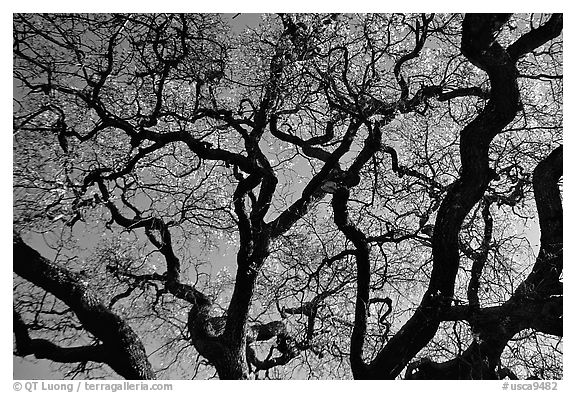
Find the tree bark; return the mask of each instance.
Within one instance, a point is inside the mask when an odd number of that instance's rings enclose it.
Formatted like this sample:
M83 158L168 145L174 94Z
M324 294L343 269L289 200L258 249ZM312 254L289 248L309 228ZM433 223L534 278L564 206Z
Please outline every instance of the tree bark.
M508 341L524 329L533 329L547 334L563 336L563 308L562 285L559 280L563 267L563 211L558 183L562 173L562 145L538 164L533 174L533 185L541 233L541 247L534 266L530 274L517 288L511 298L502 305L478 310L472 307L452 308L442 319L447 320L468 320L478 337L459 357L443 363L437 363L427 360L417 362L407 369L406 377L410 379L497 379L500 357Z
M16 350L26 354L35 354L39 357L51 358L57 361L79 361L82 354L84 360L100 361L107 364L120 375L127 379L155 379L155 374L149 362L143 345L139 337L124 320L107 308L83 280L81 275L53 264L24 242L16 233L13 237L13 269L16 274L28 281L52 294L69 306L74 312L84 328L103 343L98 347L77 349L69 348L65 349L43 340L31 340L24 328L22 320L15 316L15 332L17 339L17 345L25 345Z
M464 17L461 47L462 52L469 61L487 73L491 84L490 99L478 116L461 131L460 140L461 175L450 187L438 211L432 239L433 267L429 284L418 308L398 333L393 336L368 366L362 377L372 379L394 379L418 352L434 337L442 319L441 314L451 306L460 259L459 254L459 232L465 217L481 199L494 175L494 171L489 166L488 152L491 141L513 120L520 107L520 97L517 79L516 61L524 52L517 50L512 57L496 40L497 33L510 16L502 14L468 14ZM561 34L561 25L556 14L547 24L552 24L556 27L530 33L519 39L524 41L522 48L529 51Z

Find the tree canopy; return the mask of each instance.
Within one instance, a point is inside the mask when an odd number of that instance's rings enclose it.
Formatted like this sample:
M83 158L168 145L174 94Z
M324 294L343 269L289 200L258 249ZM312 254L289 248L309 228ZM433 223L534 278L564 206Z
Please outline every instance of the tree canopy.
M562 14L294 14L258 15L259 22L238 30L234 17L215 14L15 14L13 18L14 355L20 357L51 360L66 377L148 379L247 378L464 379L562 378L562 284Z

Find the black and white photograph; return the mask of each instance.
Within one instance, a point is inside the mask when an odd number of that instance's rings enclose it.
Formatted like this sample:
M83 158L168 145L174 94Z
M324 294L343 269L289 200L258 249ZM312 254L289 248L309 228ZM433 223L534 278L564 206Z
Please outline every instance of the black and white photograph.
M411 385L403 380L501 380L496 390L558 390L563 379L563 13L462 13L376 12L224 13L190 12L150 13L16 12L12 14L12 265L12 352L14 391L71 391L110 390L98 382L128 380L121 390L173 390L166 382L184 380L395 380L399 387Z

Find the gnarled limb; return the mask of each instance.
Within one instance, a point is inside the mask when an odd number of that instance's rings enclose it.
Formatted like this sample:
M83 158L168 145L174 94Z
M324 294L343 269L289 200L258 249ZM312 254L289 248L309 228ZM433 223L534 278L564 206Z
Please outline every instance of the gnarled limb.
M56 362L65 363L72 363L92 361L95 362L105 363L107 359L106 347L103 345L98 345L74 347L61 347L48 340L42 339L31 339L28 328L19 313L14 310L13 315L13 329L15 340L15 355L20 356L34 355L37 359L48 359Z
M417 310L400 331L390 339L370 364L363 363L361 350L365 331L366 317L361 305L368 303L369 273L358 271L358 281L355 330L358 334L353 333L351 347L351 361L356 378L394 379L414 356L432 339L438 328L442 312L449 308L453 297L455 280L459 264L459 232L465 216L481 198L494 175L489 167L488 152L491 141L512 121L520 107L515 61L495 39L496 34L509 15L483 15L466 15L463 23L462 52L474 64L487 73L491 83L490 99L480 114L462 130L460 142L461 174L459 179L451 185L439 209L432 238L433 268L428 288ZM560 33L553 29L544 43ZM357 237L349 230L351 238ZM342 229L346 229L342 220Z
M58 358L61 362L67 359L76 361L83 360L98 360L107 364L120 375L127 379L155 379L154 372L149 362L143 345L138 336L126 322L107 308L98 297L83 281L81 275L55 265L50 262L36 251L24 243L20 237L15 234L13 240L14 263L13 268L15 273L26 280L54 295L70 307L74 312L86 330L102 341L102 345L97 347L71 348L65 349L43 340L31 340L21 319L15 316L15 331L20 352L24 354L36 353L43 357Z
M559 279L562 272L563 249L562 230L563 212L558 182L562 174L562 145L537 165L533 175L533 183L541 233L541 247L534 266L530 274L518 287L510 299L500 306L477 309L474 305L450 308L442 318L444 320L467 320L478 337L461 356L443 363L427 362L413 365L405 377L416 379L493 379L498 377L498 368L501 354L507 343L515 335L526 328L552 335L563 336L563 308L562 285Z

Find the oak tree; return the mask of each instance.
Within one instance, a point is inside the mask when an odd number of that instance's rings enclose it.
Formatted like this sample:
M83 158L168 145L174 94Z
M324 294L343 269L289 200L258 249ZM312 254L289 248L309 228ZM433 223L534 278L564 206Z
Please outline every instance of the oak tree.
M13 21L14 131L14 354L59 362L67 376L98 377L118 375L130 379L218 377L222 379L273 378L440 379L560 378L562 374L562 15L524 14L283 14L258 16L259 21L239 32L234 17L205 14L16 14Z

